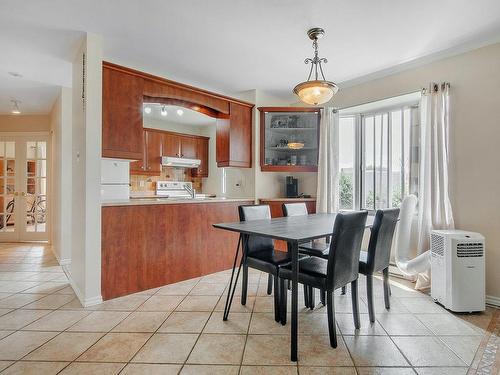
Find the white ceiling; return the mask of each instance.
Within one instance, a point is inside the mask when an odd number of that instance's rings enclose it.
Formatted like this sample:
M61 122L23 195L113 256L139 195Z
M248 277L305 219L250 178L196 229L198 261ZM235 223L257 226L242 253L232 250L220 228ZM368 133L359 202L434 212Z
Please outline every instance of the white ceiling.
M167 112L167 116L162 116L161 111L162 105L158 104L151 104L149 103L144 105L145 108L147 106L151 108L151 113L149 114L144 113L143 116L151 118L169 123L175 123L185 125L199 126L212 125L216 124L216 119L193 110L176 106L166 105L164 106ZM178 115L177 112L178 109L182 109L183 113L182 115Z
M71 85L71 61L82 31L103 35L105 59L172 79L229 94L256 88L287 98L293 86L307 77L307 68L302 61L313 53L306 33L307 28L317 26L325 28L327 35L320 43L320 54L330 60L325 69L327 78L340 84L428 56L481 45L500 40L500 0L427 0L413 1L391 0L309 0L274 0L260 1L238 0L134 0L22 0L1 0L0 5L0 72L17 71L26 79L50 86ZM2 93L2 97L17 96L17 91L12 89L7 93ZM0 113L6 104L1 100Z

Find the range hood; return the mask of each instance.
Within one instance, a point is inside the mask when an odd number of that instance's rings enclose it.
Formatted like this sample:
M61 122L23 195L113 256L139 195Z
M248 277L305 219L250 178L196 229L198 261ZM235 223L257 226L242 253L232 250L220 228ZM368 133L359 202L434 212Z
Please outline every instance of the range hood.
M187 168L196 168L201 164L201 160L197 159L180 158L176 157L168 157L164 156L161 158L161 162L162 166L178 167Z

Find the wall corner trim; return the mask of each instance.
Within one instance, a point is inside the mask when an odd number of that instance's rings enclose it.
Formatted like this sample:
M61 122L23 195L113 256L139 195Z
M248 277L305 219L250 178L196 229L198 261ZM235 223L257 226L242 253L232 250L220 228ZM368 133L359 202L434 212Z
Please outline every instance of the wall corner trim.
M493 296L489 295L486 295L486 303L487 305L491 305L496 307L500 307L500 297Z
M99 304L103 302L102 296L101 295L95 296L89 298L85 298L85 297L72 278L70 273L68 267L64 266L62 268L68 279L70 284L76 295L83 307L88 307L93 306Z

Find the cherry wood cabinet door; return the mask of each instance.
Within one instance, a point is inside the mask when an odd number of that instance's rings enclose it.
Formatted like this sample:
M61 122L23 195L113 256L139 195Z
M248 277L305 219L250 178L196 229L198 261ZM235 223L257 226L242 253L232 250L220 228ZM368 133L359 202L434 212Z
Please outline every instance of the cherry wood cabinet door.
M196 169L193 169L192 175L196 177L208 177L209 173L208 169L209 163L209 139L205 138L198 138L197 141L197 154L196 158L201 160L200 166Z
M194 159L197 157L197 138L191 137L185 136L187 137L181 137L181 157L185 158Z
M142 157L138 160L130 163L130 173L133 174L141 174L145 172L146 172L146 167L147 157L146 152L147 148L146 137L146 132L144 129L141 135L142 151Z
M143 100L143 79L139 77L109 68L104 65L102 80L102 156L114 158L135 159L140 160L143 156L143 140L142 136L143 128L142 108Z
M145 130L146 138L147 166L146 168L147 172L154 173L159 175L161 172L161 165L162 147L163 133L147 130Z
M163 156L178 157L181 155L180 148L181 137L177 135L173 134L169 134L165 133L164 135L163 133Z

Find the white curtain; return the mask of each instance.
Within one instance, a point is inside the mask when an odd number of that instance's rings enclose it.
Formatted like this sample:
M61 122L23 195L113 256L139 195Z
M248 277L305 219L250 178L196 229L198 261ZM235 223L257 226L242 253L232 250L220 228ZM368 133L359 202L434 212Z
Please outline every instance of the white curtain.
M332 213L338 211L339 189L339 119L339 114L335 109L327 107L321 110L319 150L318 171L317 198L316 211L319 213Z
M423 94L421 103L420 158L419 188L418 253L422 254L430 248L430 230L435 229L454 229L454 223L449 194L449 179L448 175L449 153L449 83L437 84L431 83L429 87ZM428 284L429 274L420 274L416 286Z

